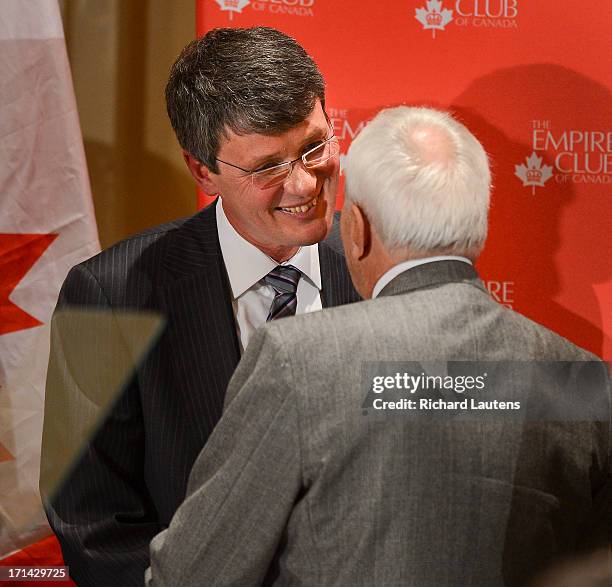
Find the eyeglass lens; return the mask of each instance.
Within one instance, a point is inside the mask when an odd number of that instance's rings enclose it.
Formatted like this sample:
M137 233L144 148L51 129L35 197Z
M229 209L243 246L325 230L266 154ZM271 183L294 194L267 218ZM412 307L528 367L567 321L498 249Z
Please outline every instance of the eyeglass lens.
M277 185L283 182L292 170L292 164L286 163L267 170L252 174L252 179L255 186L263 189ZM305 155L306 167L311 168L325 163L339 152L339 146L336 140L331 140L321 144L310 151Z

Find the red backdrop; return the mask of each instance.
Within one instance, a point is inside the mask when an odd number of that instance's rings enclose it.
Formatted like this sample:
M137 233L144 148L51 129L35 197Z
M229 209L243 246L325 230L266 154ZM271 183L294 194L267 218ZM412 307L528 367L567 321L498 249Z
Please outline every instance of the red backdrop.
M566 0L556 3L528 0L364 0L349 2L334 0L197 0L197 30L200 35L213 28L264 25L279 29L295 37L317 61L327 81L327 106L344 153L355 135L380 108L401 104L424 104L452 110L479 138L492 158L494 181L489 240L478 267L494 297L603 357L612 360L612 263L609 246L612 169L612 65L609 46L612 12L606 2L586 3L582 0Z

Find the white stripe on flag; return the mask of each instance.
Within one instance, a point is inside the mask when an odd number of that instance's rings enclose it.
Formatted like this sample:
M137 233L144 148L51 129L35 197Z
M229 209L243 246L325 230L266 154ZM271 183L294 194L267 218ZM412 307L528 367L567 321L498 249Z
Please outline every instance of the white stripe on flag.
M0 177L0 557L49 532L38 495L38 483L44 392L49 346L49 321L62 283L70 267L97 252L99 247L82 141L58 7L56 0L0 0Z
M56 0L0 0L0 40L17 39L40 39L63 38L63 30L59 8Z

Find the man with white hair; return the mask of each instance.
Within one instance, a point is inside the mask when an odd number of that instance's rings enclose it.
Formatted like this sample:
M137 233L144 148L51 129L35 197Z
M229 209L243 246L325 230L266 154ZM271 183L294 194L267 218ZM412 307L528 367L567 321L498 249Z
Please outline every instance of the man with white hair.
M490 177L486 153L471 132L447 114L423 108L399 107L381 112L352 143L346 162L347 190L341 226L347 260L356 288L367 301L282 321L258 330L229 385L223 418L192 469L186 499L167 529L152 541L148 581L154 585L412 585L420 587L447 585L521 585L556 558L609 541L610 421L608 380L600 360L552 332L491 300L472 265L486 238ZM485 397L491 405L481 414L448 399L461 394L473 373L472 382L496 379L471 393L470 402ZM567 400L574 387L585 393L588 381L588 409ZM436 376L453 379L452 389L422 387ZM395 401L383 401L382 386ZM554 423L543 421L554 411Z
M353 253L347 260L352 266L351 278L363 298L376 298L387 284L409 268L441 261L462 262L434 266L428 270L446 275L449 271L470 279L476 277L471 264L483 248L487 233L487 218L491 177L487 157L481 145L467 129L447 114L429 109L402 107L381 112L369 129L352 144L345 166L347 192L344 210L343 245Z

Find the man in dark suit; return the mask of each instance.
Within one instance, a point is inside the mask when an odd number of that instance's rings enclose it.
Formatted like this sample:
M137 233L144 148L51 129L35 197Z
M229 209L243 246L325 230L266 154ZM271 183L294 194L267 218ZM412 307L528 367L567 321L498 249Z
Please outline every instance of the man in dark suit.
M55 322L48 381L61 382L47 389L41 481L43 494L51 490L43 482L54 469L55 452L68 445L83 420L91 417L91 403L85 400L111 391L112 371L130 351L116 319L123 312L155 312L165 317L166 329L120 397L57 496L47 495L47 514L73 578L80 585L142 585L150 539L166 526L184 497L189 470L220 417L227 384L254 330L268 320L354 301L358 298L351 284L333 222L339 172L338 144L325 113L324 81L314 62L294 39L270 28L248 29L218 29L187 45L173 66L166 90L168 112L191 174L206 193L219 195L215 203L189 219L169 223L131 237L72 269L62 289L57 308L107 310L111 319L101 324L91 345L74 343L86 329L82 316Z
M186 498L167 529L152 541L149 581L154 586L242 585L409 585L414 587L523 585L551 560L610 542L611 443L609 384L604 364L592 355L490 298L473 265L486 238L490 182L487 155L470 131L446 114L428 109L402 107L382 111L353 141L346 160L346 198L341 222L344 247L353 282L366 301L266 325L256 333L229 386L223 416L191 472ZM403 375L434 378L433 387L405 387ZM452 388L434 381L450 376ZM382 393L381 382L394 388ZM471 376L473 392L465 392Z

